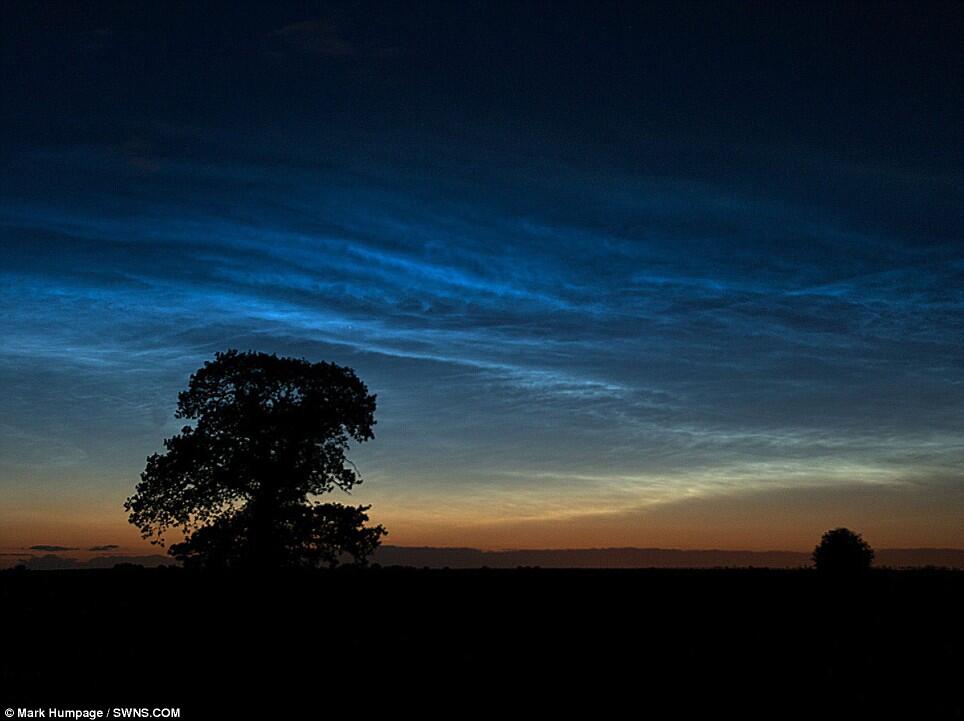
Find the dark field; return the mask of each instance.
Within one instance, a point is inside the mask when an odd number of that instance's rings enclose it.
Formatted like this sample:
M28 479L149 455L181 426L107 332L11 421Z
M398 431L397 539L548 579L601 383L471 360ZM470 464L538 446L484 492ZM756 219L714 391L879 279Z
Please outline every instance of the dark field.
M277 718L374 717L405 711L461 718L487 710L506 716L528 710L544 718L560 712L596 717L716 718L725 713L814 718L962 718L964 572L877 570L859 581L832 582L806 570L428 570L377 568L260 577L195 575L179 569L133 569L1 573L0 703L4 706L181 707L181 718Z

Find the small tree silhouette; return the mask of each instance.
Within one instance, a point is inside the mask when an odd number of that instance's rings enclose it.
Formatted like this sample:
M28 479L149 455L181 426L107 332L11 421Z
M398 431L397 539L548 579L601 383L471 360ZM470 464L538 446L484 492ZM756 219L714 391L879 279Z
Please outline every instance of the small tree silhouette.
M345 554L362 563L386 532L382 526L365 527L367 507L318 502L313 498L338 488L347 492L361 480L346 453L350 439L360 442L373 438L375 399L351 368L259 353L231 350L219 354L191 376L188 389L179 394L176 417L196 421L165 441L166 453L151 455L133 495L124 503L130 519L151 542L162 544L166 530L180 527L186 540L172 546L168 552L193 565L268 568L295 566L336 565Z
M861 535L846 528L838 528L826 532L822 537L821 542L814 548L812 559L818 571L829 574L838 575L849 575L863 572L870 568L874 558L874 552L868 543L862 539Z

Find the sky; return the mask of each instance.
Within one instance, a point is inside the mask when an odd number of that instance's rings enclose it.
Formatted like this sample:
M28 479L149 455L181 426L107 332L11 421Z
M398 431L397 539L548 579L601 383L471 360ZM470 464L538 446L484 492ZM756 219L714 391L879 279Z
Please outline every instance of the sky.
M291 3L3 3L0 7L0 334L0 552L116 546L122 552L148 551L122 510L148 457L181 426L172 414L191 373L221 349L259 350L352 366L377 396L375 439L351 451L365 481L345 502L372 504L371 517L389 528L387 543L500 549L624 546L808 550L828 528L849 525L877 547L964 547L964 179L962 168L964 6L954 3Z

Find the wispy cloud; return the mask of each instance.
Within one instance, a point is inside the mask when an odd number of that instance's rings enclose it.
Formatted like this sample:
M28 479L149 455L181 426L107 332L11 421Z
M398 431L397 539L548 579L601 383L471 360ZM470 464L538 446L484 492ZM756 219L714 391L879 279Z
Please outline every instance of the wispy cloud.
M58 552L78 550L76 547L71 547L55 545L49 545L41 544L39 545L35 545L28 547L28 550L54 552Z
M493 481L516 464L511 503L523 504L527 488L543 503L572 480L594 477L623 503L760 487L776 482L803 485L841 482L845 477L900 484L915 467L952 469L964 456L952 430L960 425L964 266L955 250L871 234L832 219L816 223L806 209L708 186L631 177L603 182L570 169L562 192L558 179L532 182L524 213L505 190L473 185L447 167L431 178L403 172L368 174L356 168L242 167L167 158L145 185L132 188L121 209L105 201L122 170L105 161L89 188L64 201L23 194L0 212L4 244L0 373L39 397L39 417L8 397L4 402L12 437L84 449L77 431L37 421L66 398L77 418L123 419L145 437L165 429L175 391L197 364L229 344L324 356L360 366L381 396L385 451L372 455L372 475L390 476L390 467L438 478L462 501L474 497L472 476ZM442 437L433 469L424 468L419 449L394 432L404 427L431 447L433 433ZM74 169L99 157L95 147L69 158L40 158L51 174L64 163ZM599 506L562 492L559 513ZM581 216L561 200L584 188L587 207ZM99 462L81 450L70 461L78 467ZM178 188L202 177L198 193L187 197ZM601 475L590 470L599 461L612 471ZM509 174L506 186L524 182Z

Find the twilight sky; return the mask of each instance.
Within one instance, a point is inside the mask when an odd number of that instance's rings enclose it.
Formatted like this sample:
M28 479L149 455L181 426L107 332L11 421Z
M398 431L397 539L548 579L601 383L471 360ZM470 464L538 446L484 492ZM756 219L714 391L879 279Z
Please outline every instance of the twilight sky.
M376 439L352 453L366 481L350 501L368 502L394 544L517 547L651 546L806 549L829 527L848 524L877 546L964 546L964 102L964 7L952 4L418 3L242 6L186 3L4 3L0 7L0 174L0 552L39 545L143 547L121 508L148 456L180 426L173 417L177 392L203 361L232 346L350 364L378 397Z

